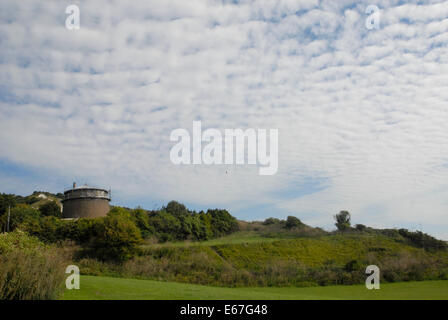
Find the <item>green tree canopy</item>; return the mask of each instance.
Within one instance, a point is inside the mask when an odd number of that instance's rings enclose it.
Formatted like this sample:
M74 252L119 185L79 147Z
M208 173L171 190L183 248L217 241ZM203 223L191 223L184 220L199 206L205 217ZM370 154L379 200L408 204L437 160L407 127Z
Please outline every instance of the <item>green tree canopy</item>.
M340 211L340 213L335 215L334 217L336 221L335 225L339 231L345 231L350 229L351 223L350 221L351 219L350 213L348 211L342 210L344 211Z
M11 209L10 219L9 226L9 230L12 231L17 228L20 224L24 223L28 223L39 220L40 214L38 210L28 205L20 204L15 207ZM0 230L6 230L7 219L7 215L6 213L1 216L1 221L0 221L2 229Z
M0 215L7 212L8 207L14 208L12 207L16 206L16 200L14 195L10 194L0 194Z
M295 227L299 227L303 225L302 221L296 217L292 216L288 216L287 218L285 227L289 229L291 229Z
M54 201L48 201L40 206L39 209L40 212L42 216L48 216L61 217L62 215L61 211L61 207Z
M132 220L120 215L113 215L100 219L96 219L94 235L91 245L94 255L105 260L114 260L123 261L132 257L137 252L138 245L142 243L142 239L140 231Z

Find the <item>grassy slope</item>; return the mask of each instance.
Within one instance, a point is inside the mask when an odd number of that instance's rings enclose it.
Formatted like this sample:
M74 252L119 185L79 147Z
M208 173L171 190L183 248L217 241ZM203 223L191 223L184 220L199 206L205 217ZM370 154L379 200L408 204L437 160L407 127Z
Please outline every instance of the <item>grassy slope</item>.
M189 241L169 242L157 244L147 245L142 246L145 248L176 247L201 246L214 246L230 244L243 244L265 242L270 242L282 239L280 238L270 238L264 237L260 234L256 232L252 231L241 231L222 237L205 241L199 241L193 242Z
M448 281L429 281L382 284L380 290L367 290L364 285L348 286L310 287L306 288L287 287L279 288L275 287L255 288L225 288L204 286L171 282L163 282L147 280L128 279L105 277L81 276L81 290L66 290L63 299L70 300L89 300L104 299L108 300L121 299L136 299L140 300L165 299L188 299L211 300L215 299L232 300L255 299L269 300L308 299L430 299L448 299Z
M133 278L229 287L260 286L277 286L294 285L302 287L315 284L358 283L349 279L349 275L340 275L347 263L356 259L358 273L369 264L376 264L393 281L444 279L448 274L448 251L431 253L396 241L386 236L374 234L356 234L330 235L314 237L302 237L294 239L265 238L260 234L245 231L236 233L226 237L202 242L191 242L145 245L141 256L128 262L125 266L116 266L112 264L102 264L88 260L80 265L85 275L102 276L119 276L125 278ZM408 276L412 267L426 269L417 275ZM410 271L404 276L395 276L404 268ZM306 280L310 271L313 277Z
M271 242L264 242L252 243L247 245L241 244L225 244L214 247L222 257L236 266L243 267L255 268L268 262L274 262L278 259L291 259L299 261L305 265L313 267L321 266L328 261L332 261L337 265L343 265L353 259L363 259L371 250L381 250L382 255L392 255L404 251L414 254L425 254L422 250L395 241L384 236L374 235L343 235L333 235L314 238L302 238L291 240L283 240Z
M397 255L401 252L406 252L416 257L419 256L425 259L435 255L448 262L448 252L440 252L436 254L427 253L423 250L401 243L382 235L357 234L351 235L332 235L309 238L283 239L277 238L267 238L253 232L239 232L229 236L202 242L183 242L148 245L144 246L148 252L161 250L182 251L186 252L191 251L197 252L201 248L209 255L213 253L211 249L224 259L236 267L254 269L267 263L274 263L279 260L295 260L307 266L314 267L320 266L330 261L335 264L341 266L354 259L362 260L371 252L379 252L378 257Z

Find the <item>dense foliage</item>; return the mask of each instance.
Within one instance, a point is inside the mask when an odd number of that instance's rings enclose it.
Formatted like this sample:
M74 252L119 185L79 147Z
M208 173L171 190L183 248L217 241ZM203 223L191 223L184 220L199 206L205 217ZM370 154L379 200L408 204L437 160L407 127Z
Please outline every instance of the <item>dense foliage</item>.
M17 203L16 196L11 194L6 194L0 193L0 215L1 215L7 212L8 207L14 207Z
M302 226L304 224L296 217L292 216L288 216L286 220L286 222L285 227L289 229L290 229Z
M94 256L104 260L124 261L132 257L137 253L138 245L142 243L142 240L140 231L134 223L123 215L110 215L102 220L101 223L96 223L93 232L94 235L89 243L89 248Z
M38 210L27 204L18 204L11 209L10 221L9 226L11 231L19 228L47 243L60 242L66 240L72 240L81 245L85 248L85 253L103 260L107 259L120 260L125 260L136 254L138 245L145 239L159 242L189 240L197 241L209 239L229 234L238 230L238 221L225 210L217 209L211 209L206 212L197 212L188 210L183 204L173 201L159 210L147 211L140 208L134 209L128 209L120 207L113 207L107 217L92 219L60 220L60 207L53 201L48 201L40 206ZM7 220L6 211L0 218L0 226L5 231Z
M17 206L13 207L10 211L9 230L12 231L16 228L23 223L28 223L37 222L40 217L40 211L28 205L24 204L18 204ZM5 212L0 218L0 222L1 230L4 231L8 228L6 227L7 223L7 213Z
M427 234L420 231L412 232L405 229L398 229L398 233L412 244L420 248L423 248L430 251L435 251L448 248L448 246L446 242L435 238Z
M39 206L39 210L42 216L49 216L62 217L61 207L56 203L53 201L49 201Z
M334 217L336 221L335 225L339 231L346 231L350 229L351 225L351 217L349 212L344 210L345 211L341 211L336 215Z
M65 268L61 258L53 249L46 246L37 239L29 236L25 233L18 230L13 232L0 234L0 300L33 299L53 299L58 297L62 288Z

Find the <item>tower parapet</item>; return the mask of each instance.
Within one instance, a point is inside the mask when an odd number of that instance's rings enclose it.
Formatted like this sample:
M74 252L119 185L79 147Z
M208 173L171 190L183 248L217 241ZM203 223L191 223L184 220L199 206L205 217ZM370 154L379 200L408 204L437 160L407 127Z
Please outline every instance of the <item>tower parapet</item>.
M110 209L109 200L110 202L110 191L101 188L97 188L85 185L78 187L73 182L73 188L69 189L64 192L63 209L63 217L66 218L83 218L81 217L92 218L106 216Z

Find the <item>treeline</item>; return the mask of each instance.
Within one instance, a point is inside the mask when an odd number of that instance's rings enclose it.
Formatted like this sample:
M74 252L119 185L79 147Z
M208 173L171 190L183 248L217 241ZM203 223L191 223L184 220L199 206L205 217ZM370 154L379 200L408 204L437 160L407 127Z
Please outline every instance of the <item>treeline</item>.
M150 239L154 242L179 241L184 240L201 241L229 234L238 230L238 222L228 211L220 209L213 209L198 212L189 210L182 204L172 200L168 205L158 210L148 211L140 208L132 209L117 207L112 208L107 217L95 218L96 219L84 218L73 220L63 220L59 218L60 212L57 205L53 202L47 202L37 209L25 204L19 204L11 209L9 230L21 229L47 243L52 243L71 240L85 247L85 252L101 259L109 259L124 260L135 254L138 246L145 239ZM0 226L4 231L7 221L6 212L0 218Z
M182 204L175 201L170 201L167 206L159 210L151 211L146 211L139 208L128 211L131 217L137 226L141 230L143 238L155 237L162 242L178 240L196 240L200 241L218 237L232 233L238 230L238 222L227 210L219 209L210 209L205 212L203 211L198 212L189 210ZM126 210L122 208L118 208L122 211Z

